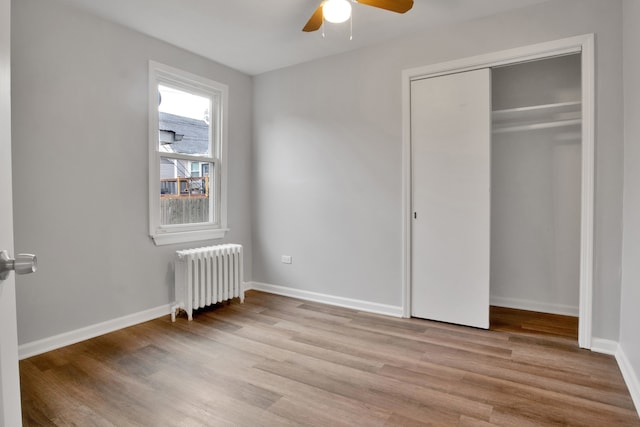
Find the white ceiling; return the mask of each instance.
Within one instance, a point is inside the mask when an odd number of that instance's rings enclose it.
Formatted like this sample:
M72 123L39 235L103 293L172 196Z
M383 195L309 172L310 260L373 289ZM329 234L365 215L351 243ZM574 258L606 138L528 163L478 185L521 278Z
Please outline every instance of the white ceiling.
M456 23L542 2L548 0L416 0L412 9L405 14L399 14L363 5L353 5L353 40L349 41L348 24L326 24L324 39L321 32L305 33L300 31L321 0L69 0L60 0L140 32L170 43L246 73L252 75L355 49L431 28Z

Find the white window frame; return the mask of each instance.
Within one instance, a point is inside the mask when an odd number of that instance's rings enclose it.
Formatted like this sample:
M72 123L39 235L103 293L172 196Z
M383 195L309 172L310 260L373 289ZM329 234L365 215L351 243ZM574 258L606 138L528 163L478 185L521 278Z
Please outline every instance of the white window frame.
M174 244L223 238L228 230L227 225L227 162L226 158L227 134L228 87L224 84L166 65L153 61L149 61L149 186L149 233L156 245ZM214 98L219 96L220 102L219 120L216 127L215 108L211 112L210 140L212 141L211 156L207 161L214 164L213 168L210 167L209 175L217 185L209 191L210 197L215 198L212 202L217 209L213 216L218 221L205 223L164 225L160 225L160 157L167 157L198 161L203 161L201 156L193 156L182 154L166 153L159 150L158 84L167 85L185 91ZM216 137L213 132L219 132Z

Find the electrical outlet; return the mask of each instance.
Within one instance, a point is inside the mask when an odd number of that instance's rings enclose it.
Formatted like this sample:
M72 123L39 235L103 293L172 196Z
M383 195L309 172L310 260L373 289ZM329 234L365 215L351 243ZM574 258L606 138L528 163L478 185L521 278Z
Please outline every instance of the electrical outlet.
M292 257L288 255L282 255L281 259L282 261L282 263L289 264L293 263L292 262Z

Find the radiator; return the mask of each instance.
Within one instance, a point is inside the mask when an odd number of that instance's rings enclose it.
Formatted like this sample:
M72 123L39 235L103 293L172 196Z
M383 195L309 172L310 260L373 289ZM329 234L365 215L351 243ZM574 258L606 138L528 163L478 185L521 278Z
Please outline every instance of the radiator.
M181 309L187 313L188 319L192 320L193 310L238 297L244 303L243 266L243 253L242 246L238 244L225 244L177 251L175 265L175 295L176 301L171 313L172 321L175 321L176 312Z

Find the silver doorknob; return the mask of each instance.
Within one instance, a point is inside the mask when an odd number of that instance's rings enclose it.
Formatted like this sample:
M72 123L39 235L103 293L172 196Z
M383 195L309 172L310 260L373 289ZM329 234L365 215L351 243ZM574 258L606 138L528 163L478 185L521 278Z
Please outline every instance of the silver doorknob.
M32 254L18 254L14 260L10 258L6 250L2 250L0 253L0 281L5 280L11 271L15 271L16 274L27 274L35 272L37 268L37 257Z

